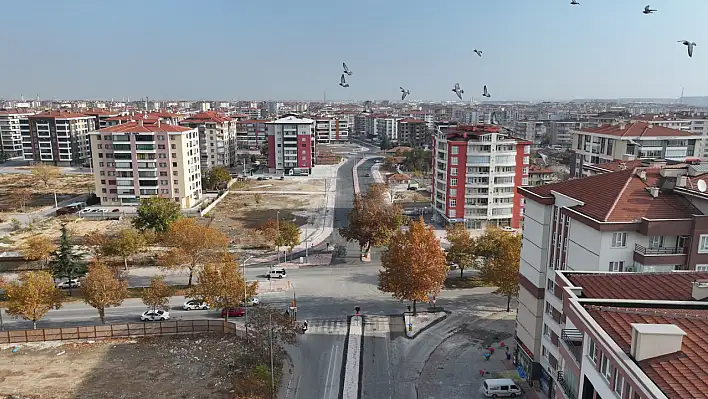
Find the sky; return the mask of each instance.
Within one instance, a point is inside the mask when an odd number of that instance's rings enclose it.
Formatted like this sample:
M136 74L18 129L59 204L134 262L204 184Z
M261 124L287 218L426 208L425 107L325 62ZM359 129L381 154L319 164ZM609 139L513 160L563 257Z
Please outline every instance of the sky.
M493 100L554 101L587 98L649 97L678 98L683 87L687 96L708 95L708 31L705 27L708 0L660 0L650 4L659 11L648 16L641 13L648 0L579 0L581 5L571 6L568 0L295 0L199 0L24 0L3 3L0 40L0 98L39 97L43 99L129 99L252 100L321 100L325 97L333 101L400 100L400 85L410 90L409 100L455 100L451 89L457 81L465 91L465 99L481 99L483 85L487 85ZM348 78L349 88L338 87L343 61L354 71ZM687 56L686 47L676 41L685 39L697 42L693 58ZM484 51L482 59L473 53L474 48Z

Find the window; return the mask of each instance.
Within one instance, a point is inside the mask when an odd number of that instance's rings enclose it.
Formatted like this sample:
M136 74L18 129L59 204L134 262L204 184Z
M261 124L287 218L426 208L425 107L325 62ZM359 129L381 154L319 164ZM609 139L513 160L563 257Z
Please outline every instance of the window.
M664 240L664 236L651 236L649 242L649 248L659 248L663 247Z
M527 165L528 163L529 165L529 156L524 156L523 160L523 164Z
M614 392L622 399L622 395L624 386L624 379L622 375L620 374L619 370L615 370L614 388Z
M598 350L593 339L589 339L588 350L588 357L592 362L593 364L597 364L598 352Z
M624 261L612 261L610 262L609 263L609 271L614 272L622 272L624 269Z
M457 168L450 168L450 175L453 176L457 176L458 172Z
M451 165L458 165L458 157L451 157Z
M702 234L700 235L698 252L701 253L707 253L708 251L708 234Z
M626 247L626 243L627 233L625 232L614 232L612 238L612 248L622 248Z
M450 181L450 186L457 186L457 178L451 178Z
M549 338L551 337L551 329L547 326L549 325L544 324L543 329L543 335L544 335Z
M608 358L603 354L600 369L601 374L603 375L608 382L611 381L612 369L612 367Z
M528 177L523 177L522 180L522 186L527 186L528 184Z
M455 146L452 146L451 149L451 154L456 155L459 153L459 147Z
M449 190L449 196L453 197L457 195L457 193L455 188L453 188Z
M529 168L527 167L523 167L522 172L522 174L527 175L528 175L529 171Z
M449 200L449 206L451 207L455 207L456 205L456 198L455 200L454 198Z
M555 293L555 284L553 280L552 279L548 279L547 282L547 290L551 292Z
M548 349L544 346L542 346L542 354L543 358L548 359L549 357L549 353Z
M171 144L171 149L174 149L172 150L176 149L176 144Z
M697 264L696 267L696 271L704 271L702 272L708 271L708 264Z

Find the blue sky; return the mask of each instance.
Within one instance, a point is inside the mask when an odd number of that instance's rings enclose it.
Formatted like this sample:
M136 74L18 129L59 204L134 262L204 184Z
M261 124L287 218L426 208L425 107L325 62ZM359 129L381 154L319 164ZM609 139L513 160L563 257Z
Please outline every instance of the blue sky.
M398 99L400 85L411 90L410 99L431 100L455 99L451 87L459 81L468 97L480 98L483 84L488 85L493 100L562 100L575 98L678 97L683 86L687 95L708 95L708 31L705 27L708 0L663 0L650 3L659 11L651 16L640 13L648 0L580 0L581 6L569 6L569 0L300 0L296 1L276 0L120 0L28 0L3 3L3 21L0 28L0 98L18 98L21 94L46 98L149 98L321 100L326 92L329 100ZM343 60L353 70L348 90L337 86ZM693 59L687 56L685 47L676 42L684 38L697 42ZM476 47L484 51L483 59L472 53Z

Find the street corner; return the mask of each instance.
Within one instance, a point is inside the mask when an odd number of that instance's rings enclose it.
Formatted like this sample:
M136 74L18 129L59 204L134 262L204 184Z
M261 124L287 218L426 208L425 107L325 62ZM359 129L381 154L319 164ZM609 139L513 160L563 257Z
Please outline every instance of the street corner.
M415 338L420 333L446 318L448 315L447 311L440 310L436 312L425 312L427 311L418 312L414 315L409 312L404 312L403 315L405 325L406 335L409 338Z

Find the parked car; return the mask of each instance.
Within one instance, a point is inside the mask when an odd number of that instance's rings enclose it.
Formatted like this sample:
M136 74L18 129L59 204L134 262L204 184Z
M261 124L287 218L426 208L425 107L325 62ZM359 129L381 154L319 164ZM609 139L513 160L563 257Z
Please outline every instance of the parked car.
M226 316L228 312L228 317L243 317L245 314L245 308L241 307L237 307L239 308L233 308L225 309L227 308L222 309L221 314L221 318L226 317Z
M248 306L258 306L260 303L259 298L255 297L251 298L250 298L247 303Z
M515 232L517 231L513 228L508 226L503 226L500 228L504 231L511 232Z
M183 307L184 310L207 310L210 308L208 304L200 300L196 299L191 299L184 302Z
M58 283L57 283L56 287L60 289L78 288L82 285L78 279L71 279L66 281Z
M169 319L170 315L168 311L162 310L146 310L141 316L141 321L164 321Z
M371 177L371 174L370 173L366 173L365 176L366 177Z

